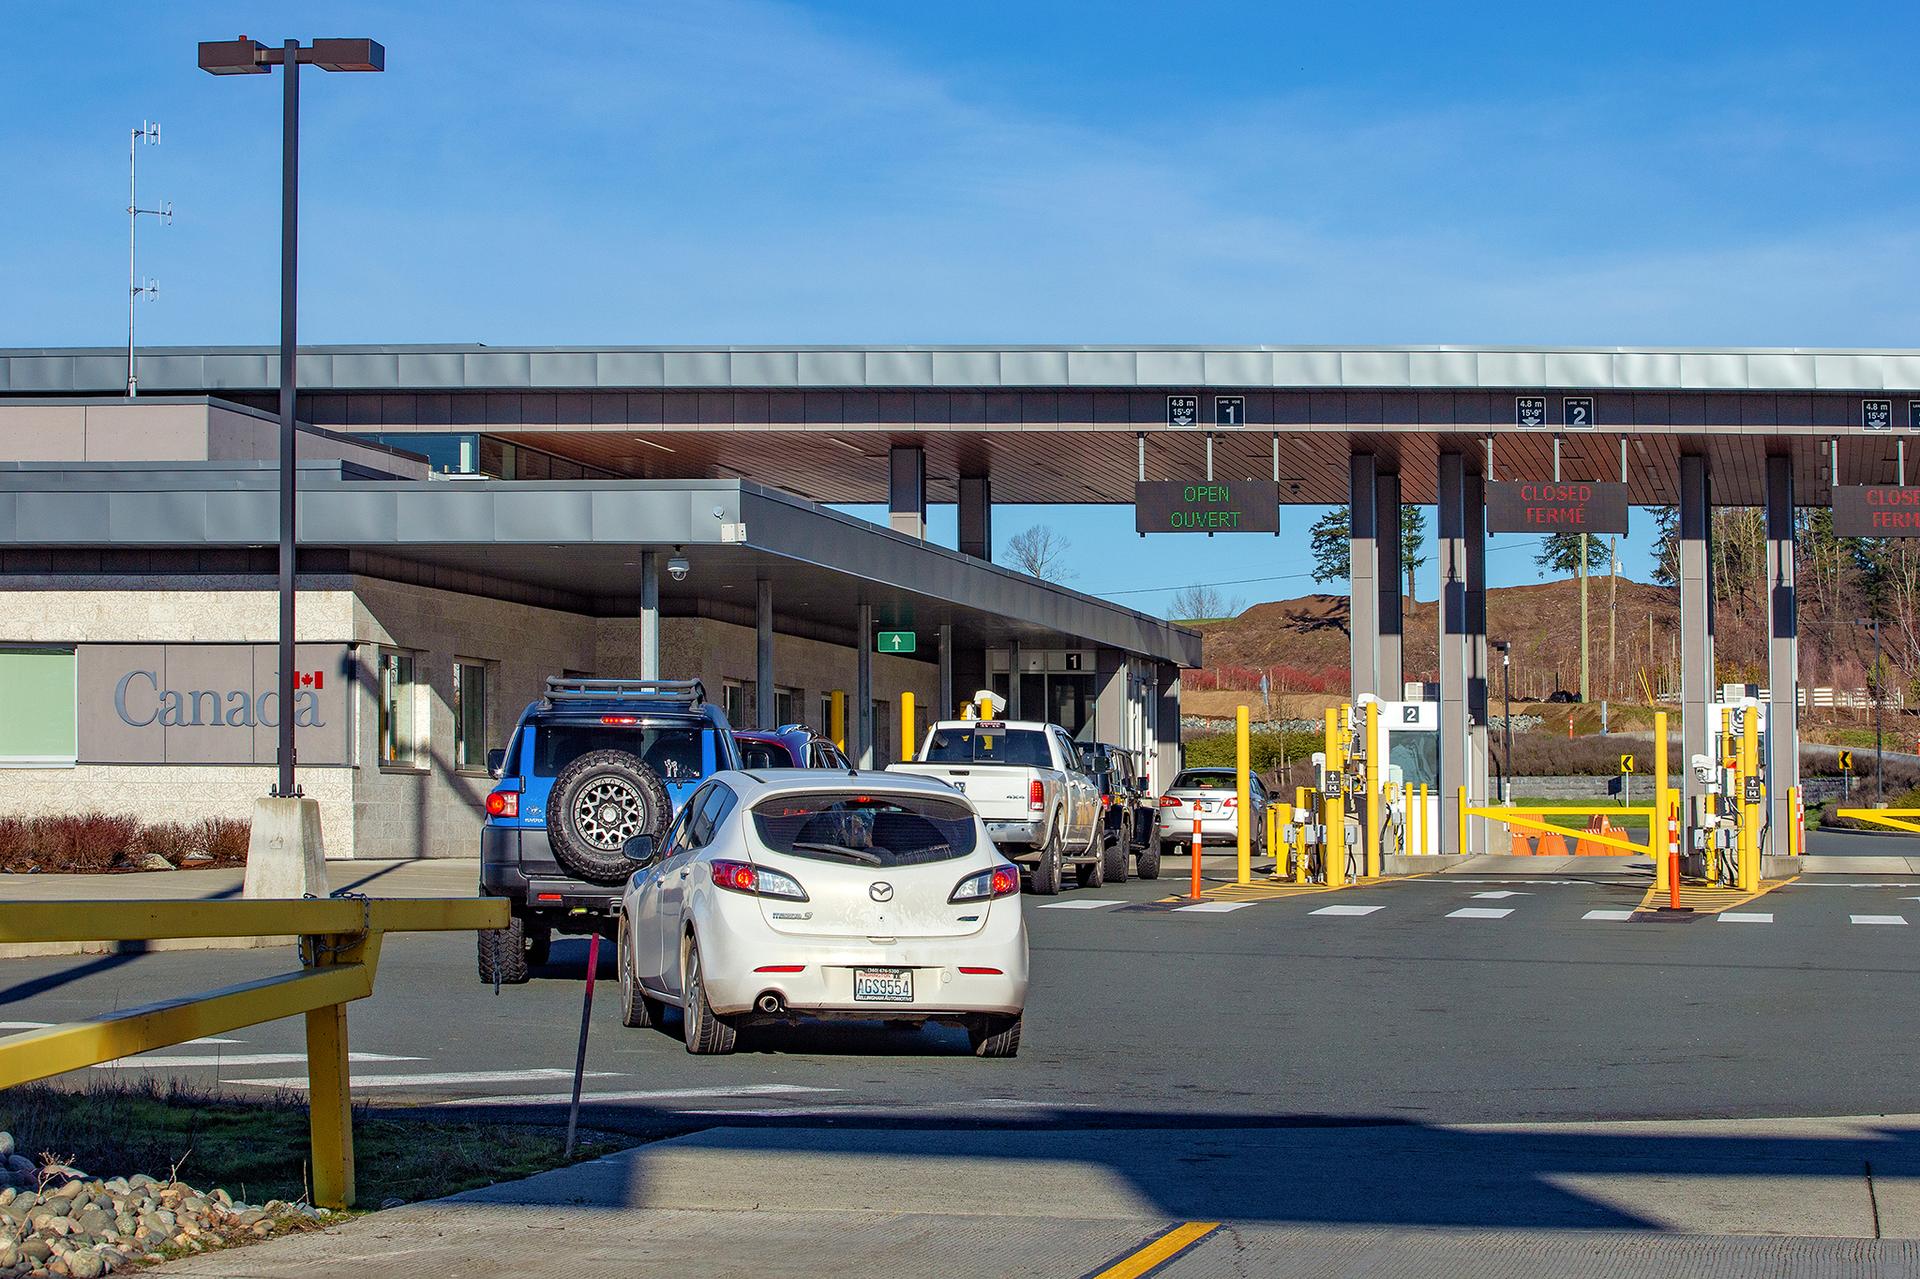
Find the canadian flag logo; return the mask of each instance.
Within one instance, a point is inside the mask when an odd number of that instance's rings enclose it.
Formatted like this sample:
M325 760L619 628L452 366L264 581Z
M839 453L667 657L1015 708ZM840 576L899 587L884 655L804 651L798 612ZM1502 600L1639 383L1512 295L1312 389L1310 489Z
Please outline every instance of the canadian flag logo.
M324 672L320 670L315 670L310 672L300 671L295 671L295 688L320 690L324 689Z

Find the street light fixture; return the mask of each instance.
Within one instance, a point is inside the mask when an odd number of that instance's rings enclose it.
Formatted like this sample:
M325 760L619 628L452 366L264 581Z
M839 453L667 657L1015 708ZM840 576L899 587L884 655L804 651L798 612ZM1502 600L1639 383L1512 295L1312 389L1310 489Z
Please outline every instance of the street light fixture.
M276 49L244 36L234 40L199 43L198 66L214 75L267 74L276 65L284 68L281 249L281 331L279 355L279 597L277 779L274 795L287 800L300 794L295 777L294 718L295 676L296 414L297 215L299 68L304 63L328 71L384 71L384 48L371 39L315 39L309 47L289 39Z

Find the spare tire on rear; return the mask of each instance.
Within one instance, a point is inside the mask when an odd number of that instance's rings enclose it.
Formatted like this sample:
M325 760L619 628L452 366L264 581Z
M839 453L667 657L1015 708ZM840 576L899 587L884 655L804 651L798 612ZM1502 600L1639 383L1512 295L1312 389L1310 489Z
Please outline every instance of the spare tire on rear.
M563 769L554 782L548 807L548 835L555 861L571 875L594 884L609 885L625 882L634 868L623 852L627 841L639 834L661 835L672 817L672 802L660 777L632 753L608 749L584 753Z

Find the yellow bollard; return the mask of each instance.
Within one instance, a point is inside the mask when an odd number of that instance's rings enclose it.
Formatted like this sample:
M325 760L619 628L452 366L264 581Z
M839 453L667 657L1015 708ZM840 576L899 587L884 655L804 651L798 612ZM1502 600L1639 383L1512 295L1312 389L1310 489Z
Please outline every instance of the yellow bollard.
M915 758L917 748L915 714L915 695L910 691L902 691L900 698L900 720L901 728L899 740L900 762L911 763Z
M845 691L836 689L830 693L830 712L829 735L839 750L844 753L848 750L846 731L846 723L847 695Z
M1789 788L1789 801L1788 856L1797 856L1801 855L1804 836L1800 806L1800 787L1796 785Z
M1287 875L1289 853L1286 836L1291 826L1292 805L1284 801L1276 801L1269 806L1269 849L1276 858L1272 877L1278 881Z
M1237 883L1244 885L1251 883L1251 856L1252 826L1250 778L1250 742L1249 707L1242 705L1236 708L1235 721L1235 761L1237 814L1236 823Z
M1668 746L1667 731L1668 721L1666 712L1660 711L1654 715L1653 754L1655 785L1654 812L1649 823L1649 848L1654 865L1654 884L1656 889L1663 892L1668 890L1669 854L1666 823L1669 810L1667 756Z
M1377 719L1378 703L1371 701L1366 704L1364 720L1366 787L1364 847L1365 851L1364 874L1369 879L1379 878L1381 871L1381 854L1379 838L1378 804L1381 787L1382 760L1378 748Z
M1301 832L1294 865L1294 883L1305 884L1308 879L1309 859L1306 833L1304 828ZM1308 787L1297 787L1295 809L1306 815L1310 824L1312 815Z
M1468 836L1469 830L1469 821L1467 809L1467 788L1462 785L1457 788L1458 849L1463 853L1469 852Z
M1757 747L1758 708L1750 707L1744 713L1740 743L1740 810L1739 857L1740 890L1747 892L1758 891L1760 884L1760 855L1758 845L1758 830L1760 819L1760 804L1747 802L1749 780L1758 778Z
M1329 794L1323 790L1323 805L1325 836L1323 859L1326 885L1330 888L1344 887L1346 883L1344 788L1341 779L1344 772L1344 756L1341 745L1340 708L1328 708L1325 713L1324 728L1324 747L1327 775L1333 779Z

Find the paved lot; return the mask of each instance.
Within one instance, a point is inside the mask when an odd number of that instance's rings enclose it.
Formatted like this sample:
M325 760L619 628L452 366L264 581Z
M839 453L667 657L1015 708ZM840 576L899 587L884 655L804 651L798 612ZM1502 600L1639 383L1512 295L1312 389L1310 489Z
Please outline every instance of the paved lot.
M378 1215L342 1236L192 1263L192 1274L290 1274L333 1246L363 1274L472 1273L524 1252L573 1267L624 1254L630 1273L781 1274L816 1271L825 1255L860 1273L1092 1274L1184 1221L1223 1222L1160 1273L1652 1273L1744 1272L1907 1273L1916 1257L1895 1235L1920 1235L1920 1120L1804 1122L1810 1117L1920 1112L1911 1038L1920 1015L1920 876L1810 877L1680 923L1638 915L1645 879L1433 878L1186 910L1176 878L1030 900L1035 984L1023 1054L1011 1063L974 1060L957 1030L863 1027L759 1029L734 1058L692 1059L670 1032L620 1028L610 984L595 1009L586 1123L655 1141L539 1189L498 1190L465 1205ZM565 1100L582 990L584 943L566 942L531 984L494 993L476 980L471 939L398 936L387 943L376 996L352 1009L356 1091L377 1103L554 1117ZM0 965L0 1023L55 1022L286 968L284 951L236 951L14 960ZM303 1085L300 1026L287 1022L181 1047L96 1072L149 1071L250 1092ZM1704 1119L1723 1123L1624 1127L1619 1122Z

